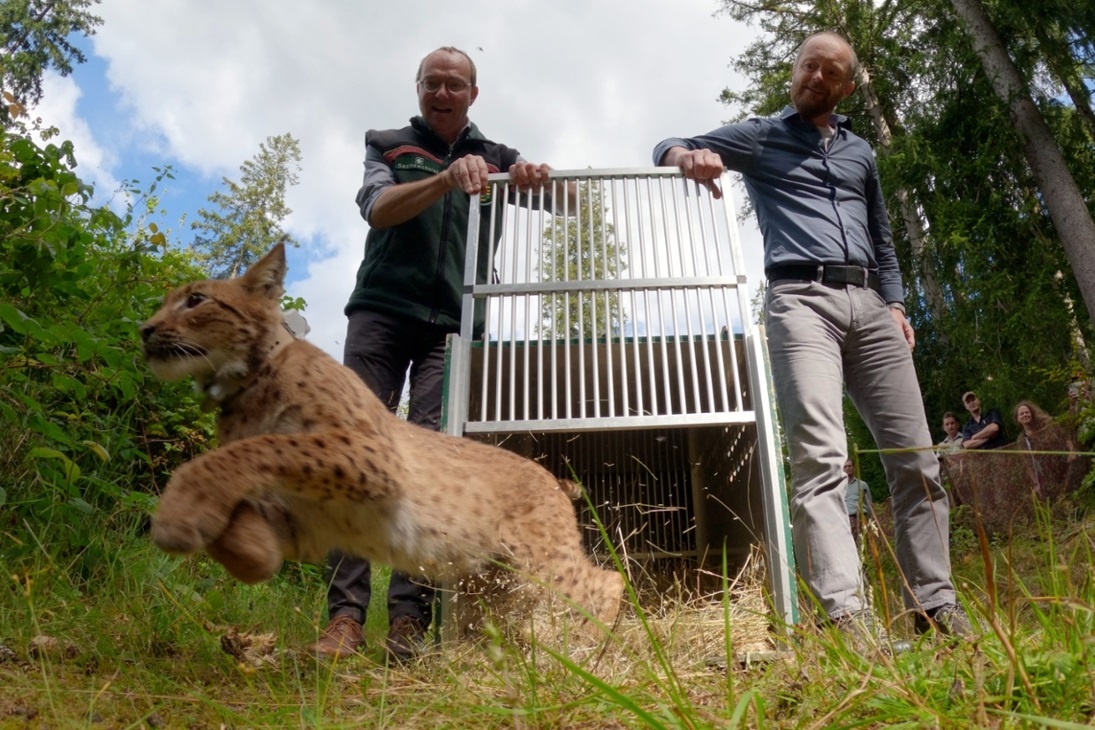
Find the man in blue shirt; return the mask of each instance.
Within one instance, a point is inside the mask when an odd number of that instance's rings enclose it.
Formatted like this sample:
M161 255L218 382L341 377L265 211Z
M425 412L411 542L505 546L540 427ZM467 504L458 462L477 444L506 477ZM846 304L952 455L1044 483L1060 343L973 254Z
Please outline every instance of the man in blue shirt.
M992 408L986 413L982 413L981 403L977 395L970 390L963 395L963 402L966 409L970 413L970 418L964 426L962 446L966 449L994 449L1004 447L1009 443L1004 431L1002 419L998 410Z
M792 474L791 517L796 559L808 585L828 617L857 648L888 645L888 635L865 600L858 557L845 510L842 468L846 460L842 397L845 388L880 446L893 500L898 560L904 575L905 603L915 613L918 632L936 628L947 635L972 636L972 625L956 601L949 560L949 504L932 450L910 450L933 445L911 355L915 335L904 314L903 288L874 156L870 146L846 127L847 118L833 113L838 103L854 91L857 59L847 41L834 33L819 33L808 38L799 48L792 75L791 104L776 118L747 120L691 139L669 138L654 148L655 164L680 167L685 177L703 184L720 196L717 180L728 167L741 173L757 214L764 241L768 284L765 319L777 400L790 451Z

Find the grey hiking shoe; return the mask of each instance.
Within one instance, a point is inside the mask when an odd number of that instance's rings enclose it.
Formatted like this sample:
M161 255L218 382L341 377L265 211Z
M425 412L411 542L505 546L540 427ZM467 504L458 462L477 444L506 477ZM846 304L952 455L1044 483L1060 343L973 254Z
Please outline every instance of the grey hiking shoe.
M842 636L846 647L865 657L877 652L890 655L901 653L910 650L910 644L905 641L891 641L887 631L871 608L864 608L833 618L833 624Z
M949 603L924 612L916 612L914 619L914 625L917 634L924 634L935 628L942 635L968 640L973 640L975 633L971 620L961 607L953 603Z

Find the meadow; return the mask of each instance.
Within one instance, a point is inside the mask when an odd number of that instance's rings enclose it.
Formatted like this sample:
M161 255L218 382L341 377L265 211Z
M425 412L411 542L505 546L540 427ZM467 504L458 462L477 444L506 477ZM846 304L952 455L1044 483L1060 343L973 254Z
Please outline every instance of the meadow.
M300 650L324 627L323 572L314 566L288 565L272 582L242 586L206 557L180 559L161 554L146 537L147 521L120 515L93 527L94 541L83 553L61 558L50 551L51 531L70 529L64 523L4 532L0 564L0 728L212 728L277 727L674 728L1089 727L1095 720L1095 518L1066 500L1006 534L978 534L973 516L958 509L953 532L953 562L961 600L982 629L977 642L961 643L912 635L912 618L900 612L889 540L876 530L866 549L874 597L896 636L912 639L912 650L895 656L855 654L836 634L809 621L809 605L796 626L772 626L762 590L760 559L738 577L713 574L651 590L637 573L624 616L608 638L594 647L545 637L517 643L490 629L480 642L439 646L407 665L386 665L380 650L387 625L382 591L386 573L378 570L364 653L339 662L318 661Z

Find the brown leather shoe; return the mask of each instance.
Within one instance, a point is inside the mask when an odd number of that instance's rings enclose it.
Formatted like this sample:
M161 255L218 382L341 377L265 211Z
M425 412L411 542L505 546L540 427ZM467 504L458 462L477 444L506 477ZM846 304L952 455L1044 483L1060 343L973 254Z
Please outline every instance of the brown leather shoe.
M332 659L341 659L355 653L364 645L363 630L362 625L349 615L338 615L329 622L319 639L308 647L308 652L319 658Z
M386 653L389 659L399 662L405 662L414 658L423 648L427 633L427 626L419 619L404 615L395 617L391 622L385 645Z

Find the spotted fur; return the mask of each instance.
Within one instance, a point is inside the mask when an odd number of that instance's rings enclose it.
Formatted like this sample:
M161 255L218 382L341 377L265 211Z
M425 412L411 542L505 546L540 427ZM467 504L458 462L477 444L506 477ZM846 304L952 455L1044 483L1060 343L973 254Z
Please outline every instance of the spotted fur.
M507 606L517 594L527 603L558 592L610 627L618 613L623 585L619 573L594 567L582 547L572 499L581 493L575 483L558 480L536 463L503 449L426 430L394 417L354 373L308 342L294 339L283 326L279 303L286 266L283 245L279 245L237 279L196 282L175 290L141 329L145 356L157 377L170 380L191 376L210 408L220 409L217 425L220 446L177 468L153 517L152 538L168 553L187 554L204 550L243 582L269 579L286 559L319 563L334 548L457 587L469 605Z

